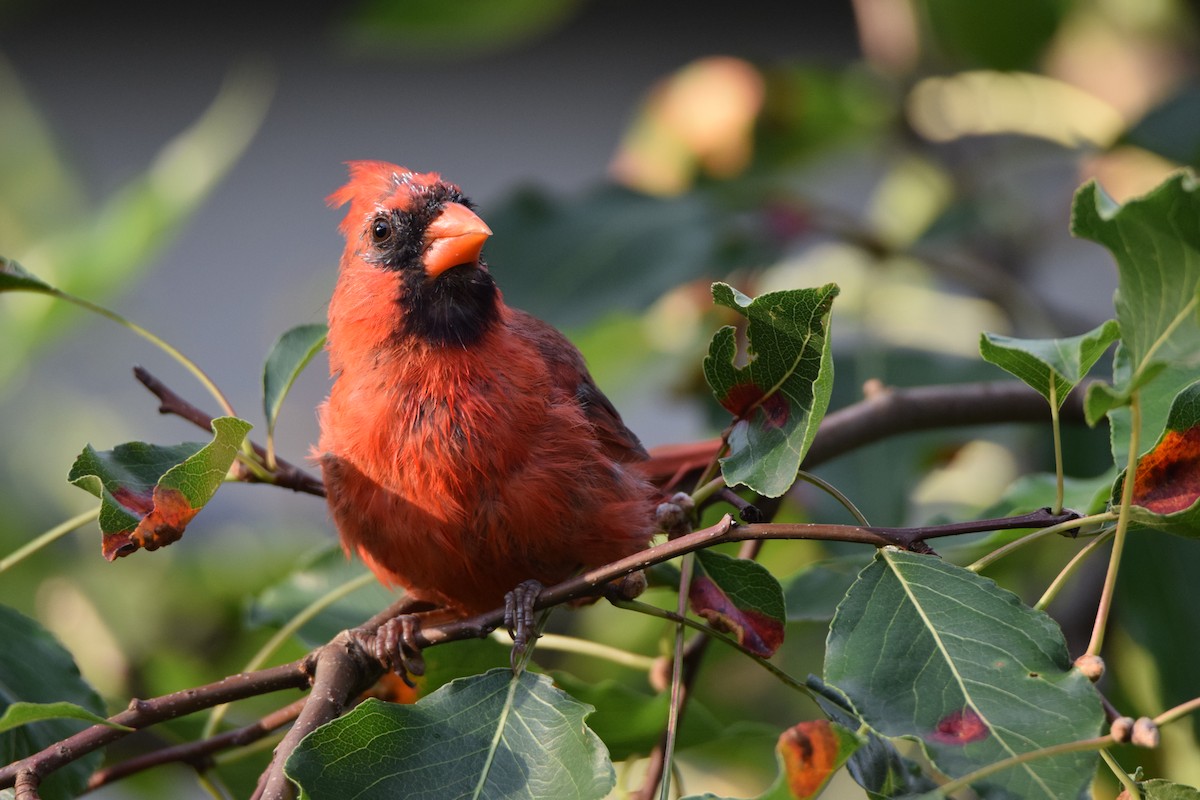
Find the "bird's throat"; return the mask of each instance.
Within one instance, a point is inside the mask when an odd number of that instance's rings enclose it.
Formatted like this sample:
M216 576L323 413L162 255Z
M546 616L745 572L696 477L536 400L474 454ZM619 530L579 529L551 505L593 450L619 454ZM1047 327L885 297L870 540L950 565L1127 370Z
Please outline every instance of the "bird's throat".
M500 294L489 272L481 266L464 264L453 268L432 279L417 270L407 273L402 281L397 301L400 313L400 335L415 336L432 345L467 346L481 339L499 320Z

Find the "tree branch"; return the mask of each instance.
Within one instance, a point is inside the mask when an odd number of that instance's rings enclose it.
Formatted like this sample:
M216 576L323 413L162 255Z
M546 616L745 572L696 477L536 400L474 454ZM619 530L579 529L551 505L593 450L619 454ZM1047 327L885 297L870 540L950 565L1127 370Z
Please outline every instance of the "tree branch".
M198 741L163 748L96 771L88 780L88 792L142 771L168 763L185 763L202 772L214 766L213 754L229 748L242 747L259 740L296 719L307 701L306 696L265 716L252 724Z
M926 539L993 530L1048 527L1080 518L1073 510L1054 515L1047 508L1025 515L944 525L907 528L872 527L807 523L765 523L737 525L728 514L712 526L679 537L612 563L586 571L577 576L545 589L533 607L537 610L596 594L609 583L623 576L678 557L690 552L724 542L755 540L797 539L854 542L880 547L895 546L910 550L919 549ZM455 640L482 636L499 626L503 618L503 609L427 628L419 632L419 643L424 647Z
M160 414L173 414L191 422L206 431L210 431L213 417L185 400L142 367L136 366L132 369L136 379L160 400L159 410ZM289 462L276 458L276 468L271 472L274 485L300 492L321 496L325 495L323 481ZM254 452L265 464L266 450L260 444L250 442ZM250 482L259 482L259 477L245 471L240 479Z
M256 792L255 797L264 800L290 800L295 797L295 786L284 773L285 762L303 738L318 727L339 716L348 702L377 678L382 671L378 664L370 661L349 632L344 631L322 648L316 662L313 686L307 702L296 721L276 750L261 786L261 794Z
M109 721L135 730L224 703L284 689L306 687L310 680L305 659L276 667L252 673L241 673L204 686L180 691L149 700L132 699L126 710L109 718ZM0 768L0 789L13 786L21 773L30 773L36 782L49 773L85 755L126 736L130 732L103 725L94 725L19 761Z

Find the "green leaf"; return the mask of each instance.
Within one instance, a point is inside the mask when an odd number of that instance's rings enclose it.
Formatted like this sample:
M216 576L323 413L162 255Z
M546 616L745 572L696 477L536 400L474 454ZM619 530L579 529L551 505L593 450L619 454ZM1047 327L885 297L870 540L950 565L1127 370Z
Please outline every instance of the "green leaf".
M650 197L617 187L604 186L577 197L561 197L530 188L519 191L485 215L494 233L485 252L490 269L503 278L505 300L536 313L547 321L579 326L619 310L640 310L672 289L711 270L726 236L723 220L713 201L695 193L675 198Z
M1154 779L1138 784L1144 800L1200 800L1200 790L1195 788L1162 779Z
M135 729L111 722L106 718L72 702L58 701L60 702L40 703L18 702L11 703L0 717L0 733L35 722L58 719L71 719L80 720L92 724L99 724L119 730L130 731Z
M984 332L980 344L981 355L987 361L1008 371L1044 396L1049 403L1051 397L1050 386L1053 378L1057 406L1061 408L1071 390L1080 383L1097 360L1120 335L1119 326L1113 319L1089 332L1073 337L1054 339L1020 339Z
M67 480L101 499L100 526L103 534L102 553L110 560L130 554L141 548L153 550L178 540L189 522L210 499L223 482L252 424L234 417L220 417L212 420L213 438L209 443L195 442L164 446L135 442L122 444L110 451L97 451L88 444L72 466Z
M34 621L5 606L0 606L0 640L5 644L0 649L0 711L17 706L16 717L23 717L28 712L20 710L26 704L70 705L97 716L104 713L104 705L98 695L81 677L72 657L53 636ZM0 760L8 764L33 754L77 732L80 728L80 722L57 715L53 718L45 717L0 733ZM96 751L48 775L40 786L40 796L46 800L65 800L82 794L89 776L99 765L102 755Z
M762 565L754 561L731 557L708 549L696 552L696 573L689 587L689 602L693 611L708 621L713 628L733 635L739 643L763 658L771 657L783 642L786 613L783 591L775 577Z
M593 798L604 798L615 784L615 772L602 743L583 723L591 709L554 687L549 677L523 672L516 678L510 669L496 669L482 675L457 680L411 706L390 705L369 699L346 715L317 729L303 740L286 763L287 773L309 797L385 798L427 796L431 787L437 787L438 796Z
M772 292L753 299L718 281L712 288L715 303L732 308L748 318L749 363L738 367L735 329L728 325L715 333L704 361L705 376L719 402L735 416L735 424L729 436L730 453L720 461L727 484L743 484L765 496L780 497L791 485L827 408L834 378L827 324L832 304L839 290L833 283L814 289Z
M17 262L4 257L0 255L0 292L9 291L29 291L46 294L55 294L56 290L48 284L27 271Z
M1138 390L1143 420L1138 439L1142 447L1160 437L1174 395L1194 380L1200 365L1200 328L1197 311L1200 288L1200 196L1194 176L1180 173L1144 196L1118 205L1093 181L1077 191L1072 210L1072 233L1108 247L1117 262L1119 280L1115 304L1122 339L1114 358L1114 393L1110 401ZM1130 434L1129 410L1115 407L1110 413L1114 459L1119 466L1126 464ZM1100 395L1089 397L1090 413L1095 413L1105 404Z
M1107 415L1128 405L1130 401L1130 394L1123 392L1119 392L1109 385L1099 382L1089 385L1085 396L1084 405L1085 420L1089 426L1094 427Z
M1073 667L1060 629L1047 615L1022 605L1017 597L989 580L933 557L883 548L841 604L831 626L825 663L825 680L839 687L866 725L884 735L910 737L919 741L938 770L954 778L1011 756L1098 735L1103 715L1096 689ZM993 775L972 785L982 797L1062 798L1080 796L1094 776L1096 754L1080 753L1033 761Z
M274 344L264 364L263 379L263 400L268 436L272 436L281 405L296 379L310 361L324 346L327 330L324 324L309 324L295 327L285 332Z

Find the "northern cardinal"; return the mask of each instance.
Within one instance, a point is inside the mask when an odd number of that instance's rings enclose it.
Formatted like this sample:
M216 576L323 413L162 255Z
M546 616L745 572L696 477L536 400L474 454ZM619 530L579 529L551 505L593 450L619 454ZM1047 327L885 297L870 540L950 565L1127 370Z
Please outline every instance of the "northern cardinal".
M345 548L356 553L383 583L401 586L414 597L466 616L500 607L508 591L530 579L549 584L565 579L578 569L605 564L645 548L653 531L656 493L640 469L648 454L592 379L578 350L554 327L506 304L480 254L491 232L458 187L434 173L418 173L384 162L351 162L349 182L329 197L331 206L350 205L340 229L347 240L329 312L328 348L334 384L319 413L321 432L318 449L332 515Z

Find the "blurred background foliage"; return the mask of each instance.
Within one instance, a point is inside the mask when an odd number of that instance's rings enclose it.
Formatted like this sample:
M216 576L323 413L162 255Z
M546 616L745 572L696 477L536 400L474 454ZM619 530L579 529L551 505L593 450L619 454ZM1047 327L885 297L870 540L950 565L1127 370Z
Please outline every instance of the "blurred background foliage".
M482 209L495 234L485 253L510 301L565 327L587 355L598 380L651 445L713 434L724 421L702 382L699 360L714 329L730 320L710 303L708 282L721 277L748 293L834 282L835 408L856 400L868 378L898 386L1002 378L976 356L981 330L1024 336L1075 335L1110 317L1115 274L1106 252L1067 236L1071 194L1092 177L1120 201L1200 159L1196 9L1181 0L857 0L809 20L790 2L719 13L723 35L697 31L701 6L537 0L508 3L365 0L313 20L299 49L359 91L343 108L328 100L350 90L307 90L288 60L218 52L228 74L213 98L187 74L169 75L187 101L157 115L149 97L126 98L120 77L160 72L163 44L145 40L115 63L107 95L89 102L140 109L136 124L163 135L142 163L111 137L103 149L74 127L89 124L27 89L45 76L21 73L35 48L66 47L51 27L72 4L0 4L0 47L26 54L0 65L0 252L65 290L116 307L193 355L244 408L255 408L256 362L286 326L321 320L336 258L335 217L316 204L341 178L339 160L376 156L444 173L473 193L473 173L488 164ZM111 705L211 680L238 669L304 599L359 568L327 557L334 538L320 502L259 487L228 487L174 547L108 565L99 557L97 532L88 528L2 574L0 601L35 617L72 650L82 671ZM151 399L124 385L132 362L162 363L128 336L37 296L0 296L0 556L92 502L63 481L82 444L199 438L179 423L157 420ZM992 429L909 436L872 446L819 470L878 524L917 523L1004 508L1014 478L1052 465L1048 429ZM1185 603L1200 560L1190 542L1140 533L1121 579L1140 590L1120 592L1105 689L1126 714L1150 714L1198 694L1191 667L1200 652ZM687 789L752 795L768 783L775 730L817 713L746 662L715 649L699 683L697 720L712 720L722 739L680 753ZM809 543L773 543L763 558L780 576L801 575L788 591L794 623L778 660L795 676L819 671L825 627L860 550ZM592 55L615 72L645 56L622 43L661 40L670 59L690 36L696 51L662 66L597 134L607 158L569 136L571 119L604 104L605 79L544 70L601 13L609 22ZM662 626L599 607L557 618L559 628L652 655L661 649ZM1200 785L1196 722L1167 727L1161 750L1121 753L1123 764ZM299 461L314 439L311 408L324 392L323 363L304 378L280 429L280 453ZM1032 600L1075 550L1053 541L990 574ZM1067 431L1067 465L1085 504L1110 465L1104 431ZM1086 577L1052 609L1077 653L1089 634L1096 589ZM206 796L182 768L159 770L97 796ZM644 673L550 654L546 662L589 682L615 676L647 692ZM787 500L786 519L842 521L845 514L803 485ZM540 108L539 129L476 113L480 98ZM255 753L220 766L220 780L244 797L263 758ZM453 164L416 163L435 154L411 129L460 143ZM201 721L184 719L125 747L197 735ZM387 601L375 587L355 597L333 628ZM1011 502L1039 503L1049 482L1024 481ZM230 718L246 722L281 701L269 698L234 709ZM287 154L259 143L285 129L302 142ZM797 44L769 57L750 45L760 36ZM328 629L293 640L275 659L294 658ZM231 21L208 19L194 35L215 42ZM167 383L197 401L202 393L164 366ZM834 785L829 797L861 797L857 787ZM508 80L502 87L480 83L493 68ZM569 181L556 164L583 160ZM246 197L221 192L228 178ZM831 558L831 569L803 571Z

